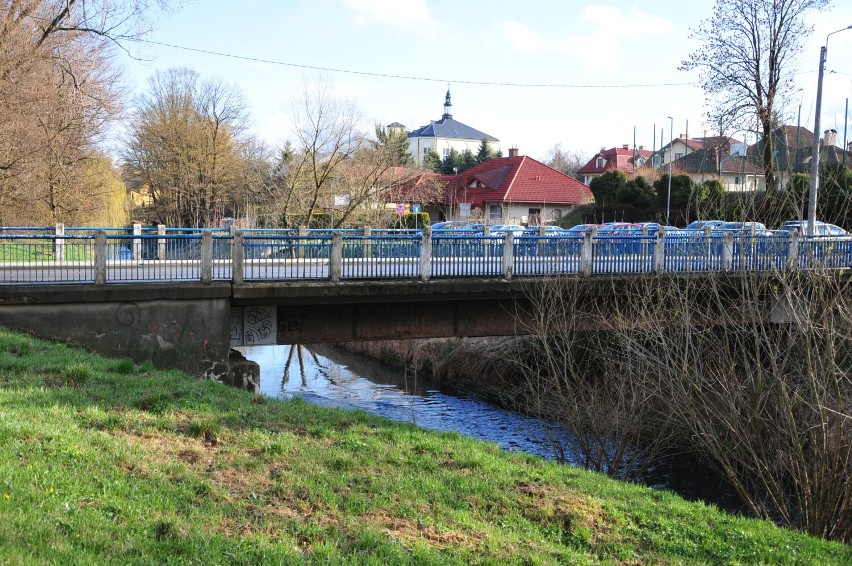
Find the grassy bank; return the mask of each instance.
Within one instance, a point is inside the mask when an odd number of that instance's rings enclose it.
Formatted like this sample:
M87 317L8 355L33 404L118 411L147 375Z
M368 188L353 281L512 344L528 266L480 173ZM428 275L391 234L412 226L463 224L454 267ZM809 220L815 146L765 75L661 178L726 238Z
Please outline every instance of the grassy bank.
M677 497L499 449L458 435L435 433L357 413L321 409L300 401L280 402L126 361L107 360L76 349L0 330L0 564L125 564L428 563L764 563L843 564L852 560L851 547L810 538L764 522L732 517Z

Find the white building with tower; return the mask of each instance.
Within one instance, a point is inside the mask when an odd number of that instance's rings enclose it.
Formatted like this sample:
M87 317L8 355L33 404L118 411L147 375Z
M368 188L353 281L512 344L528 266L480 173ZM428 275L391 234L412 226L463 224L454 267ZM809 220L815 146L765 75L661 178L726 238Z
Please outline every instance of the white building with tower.
M425 158L430 150L436 152L442 159L449 155L451 148L461 153L468 149L475 154L484 138L496 149L500 140L495 137L475 129L454 119L451 112L452 104L449 88L446 93L444 105L444 112L440 120L432 121L428 124L412 131L408 134L409 146L409 151L418 165L422 165ZM401 124L395 123L388 126L389 129L394 127L405 128Z

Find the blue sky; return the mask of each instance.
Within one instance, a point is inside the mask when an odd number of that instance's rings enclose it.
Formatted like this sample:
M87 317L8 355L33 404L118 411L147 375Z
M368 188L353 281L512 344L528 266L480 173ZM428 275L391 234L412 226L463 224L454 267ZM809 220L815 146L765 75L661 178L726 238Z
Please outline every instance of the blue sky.
M293 98L300 95L305 81L327 76L340 96L354 99L368 128L397 121L411 130L441 117L446 89L451 88L454 119L499 138L502 150L518 146L520 153L541 159L557 142L566 151L581 151L589 157L601 148L634 143L648 147L668 141L672 115L674 136L687 131L691 137L714 134L703 122L704 98L694 75L677 70L679 63L696 47L688 34L711 12L712 1L666 0L641 4L615 0L590 3L573 1L435 0L245 0L239 3L221 0L190 0L176 13L158 19L151 41L248 58L238 59L151 44L129 45L144 61L122 57L132 91L144 91L150 74L172 67L189 67L205 78L218 78L240 86L253 119L253 132L274 146L290 138L289 116ZM812 130L820 46L829 32L852 24L852 2L843 2L810 20L816 28L796 63L800 92L785 113L793 125L801 103L801 124ZM822 128L836 128L842 141L846 98L852 98L852 30L831 36L824 84ZM320 71L309 67L336 69L347 72Z

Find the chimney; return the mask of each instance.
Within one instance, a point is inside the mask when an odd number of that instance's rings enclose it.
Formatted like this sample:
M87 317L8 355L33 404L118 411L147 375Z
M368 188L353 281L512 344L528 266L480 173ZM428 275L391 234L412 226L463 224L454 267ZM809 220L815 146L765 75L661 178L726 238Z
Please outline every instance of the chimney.
M823 145L826 146L836 146L836 135L837 133L835 129L824 130L824 134Z
M623 149L627 150L628 148L629 150L629 144L623 144Z
M640 145L639 148L640 152L642 150L644 150L644 145Z
M509 149L509 155L508 153L509 158L514 158L519 156L519 151L517 147L513 147Z

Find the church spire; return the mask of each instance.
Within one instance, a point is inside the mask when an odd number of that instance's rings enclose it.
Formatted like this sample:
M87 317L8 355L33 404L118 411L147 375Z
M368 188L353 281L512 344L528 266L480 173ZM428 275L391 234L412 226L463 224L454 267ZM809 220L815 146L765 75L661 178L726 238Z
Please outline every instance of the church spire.
M448 119L452 119L451 108L452 105L451 100L451 95L448 87L445 98L444 107L444 113L442 117L444 120Z

